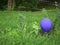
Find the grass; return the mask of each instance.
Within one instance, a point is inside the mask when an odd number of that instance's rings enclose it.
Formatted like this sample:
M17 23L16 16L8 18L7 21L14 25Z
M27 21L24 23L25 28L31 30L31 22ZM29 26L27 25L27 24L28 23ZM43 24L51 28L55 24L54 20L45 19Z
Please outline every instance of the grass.
M44 17L47 17L50 18L52 20L52 22L54 22L55 19L57 14L56 10L53 11L53 10L43 10L43 11L31 12L31 11L0 11L0 45L60 45L60 31L58 30L57 31L54 30L54 31L51 30L50 35L49 36L45 34L41 35L41 33L39 35L36 35L37 30L40 30L41 31L41 29L39 25L41 20L41 21ZM54 23L53 23L54 24ZM54 33L53 33L54 32Z

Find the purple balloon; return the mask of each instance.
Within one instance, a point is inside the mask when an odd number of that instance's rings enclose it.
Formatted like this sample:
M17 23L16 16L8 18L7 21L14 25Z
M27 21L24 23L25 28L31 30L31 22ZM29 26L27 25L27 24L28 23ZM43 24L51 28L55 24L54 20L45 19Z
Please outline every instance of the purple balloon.
M43 31L48 33L48 31L49 33L52 28L52 21L48 18L44 18L41 22L40 24L41 28Z

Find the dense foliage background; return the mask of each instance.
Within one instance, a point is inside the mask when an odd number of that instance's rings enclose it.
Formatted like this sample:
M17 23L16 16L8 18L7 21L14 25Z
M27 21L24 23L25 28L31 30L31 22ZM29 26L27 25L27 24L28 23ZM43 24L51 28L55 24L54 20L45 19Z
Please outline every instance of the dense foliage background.
M59 3L60 0L4 0L0 0L0 10L5 10L3 9L7 10L5 9L12 10L21 10L22 7L22 11L25 7L26 8L28 9L29 7L29 11L31 9L38 9L36 10L46 7L44 8L49 7L54 7L54 2L57 1L58 3L58 5L60 5L60 1Z

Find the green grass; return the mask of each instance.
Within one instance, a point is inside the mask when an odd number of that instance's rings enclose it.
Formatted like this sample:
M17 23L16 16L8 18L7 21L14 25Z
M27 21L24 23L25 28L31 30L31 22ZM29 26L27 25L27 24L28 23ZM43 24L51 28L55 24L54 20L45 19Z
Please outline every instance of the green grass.
M56 31L55 30L53 31L51 30L50 35L49 36L45 34L42 35L41 33L39 35L36 35L37 30L40 30L41 31L41 28L39 27L40 22L44 17L47 17L51 19L53 23L55 19L57 14L56 10L52 11L52 10L43 10L43 11L31 12L31 11L26 12L26 11L0 11L0 45L60 45L60 31L59 30ZM54 24L54 23L53 24ZM54 32L54 33L53 33Z

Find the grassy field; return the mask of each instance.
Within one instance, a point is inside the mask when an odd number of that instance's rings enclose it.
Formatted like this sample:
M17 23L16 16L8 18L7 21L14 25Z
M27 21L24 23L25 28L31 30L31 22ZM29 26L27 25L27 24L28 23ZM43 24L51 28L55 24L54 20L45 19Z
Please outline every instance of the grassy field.
M49 35L44 34L42 35L42 33L40 32L40 34L39 35L37 35L37 32L39 30L41 31L41 29L39 25L40 25L40 22L43 18L47 17L50 18L52 20L52 22L54 22L57 14L56 10L42 10L43 11L31 12L31 11L0 11L0 45L60 45L60 30L55 31L55 30L51 30L51 31ZM55 24L53 23L53 24Z

